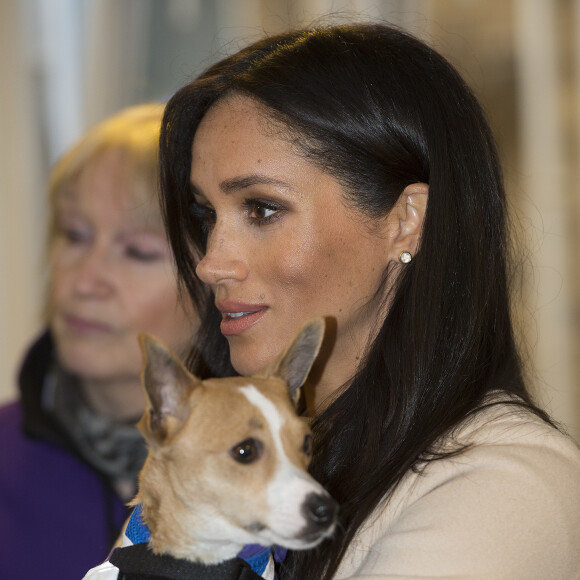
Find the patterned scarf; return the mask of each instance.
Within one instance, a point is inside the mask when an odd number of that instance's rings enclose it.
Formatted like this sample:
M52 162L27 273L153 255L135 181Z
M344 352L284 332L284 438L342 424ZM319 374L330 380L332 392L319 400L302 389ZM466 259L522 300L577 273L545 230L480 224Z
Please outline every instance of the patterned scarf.
M131 499L136 492L137 475L142 466L147 454L146 445L134 422L121 423L95 413L87 404L76 379L56 366L48 375L45 385L43 401L45 409L55 417L68 434L83 459L99 472L103 474L124 501Z

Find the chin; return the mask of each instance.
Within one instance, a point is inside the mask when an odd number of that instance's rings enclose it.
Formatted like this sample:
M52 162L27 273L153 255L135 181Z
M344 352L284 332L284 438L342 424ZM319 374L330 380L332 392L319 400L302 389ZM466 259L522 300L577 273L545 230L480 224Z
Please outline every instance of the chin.
M261 367L256 368L255 365L248 364L248 360L243 359L239 360L235 357L231 355L231 363L236 372L243 376L251 376L255 374L259 371Z
M65 359L60 363L66 372L76 376L81 380L85 379L102 381L107 379L111 372L104 372L102 368L100 368L94 364L93 360L91 364L85 364L81 361L76 361L69 364Z
M265 367L275 361L277 357L283 350L285 346L281 346L280 349L273 348L267 349L251 349L243 348L240 346L230 344L230 356L231 364L238 373L243 376L251 376L257 373Z
M111 371L113 367L111 357L104 356L91 349L90 353L83 349L61 349L59 352L59 361L63 369L72 374L82 378L102 380L111 375Z

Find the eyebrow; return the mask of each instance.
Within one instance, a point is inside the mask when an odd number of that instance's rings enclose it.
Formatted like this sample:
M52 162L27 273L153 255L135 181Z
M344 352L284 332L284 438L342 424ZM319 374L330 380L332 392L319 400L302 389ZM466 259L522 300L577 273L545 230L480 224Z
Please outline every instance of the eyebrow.
M71 187L68 186L55 193L55 198L54 198L57 203L62 202L77 202L79 198L78 191Z
M220 189L227 194L242 190L255 185L271 185L288 189L290 188L290 184L284 181L258 174L253 174L249 175L225 180L220 183Z

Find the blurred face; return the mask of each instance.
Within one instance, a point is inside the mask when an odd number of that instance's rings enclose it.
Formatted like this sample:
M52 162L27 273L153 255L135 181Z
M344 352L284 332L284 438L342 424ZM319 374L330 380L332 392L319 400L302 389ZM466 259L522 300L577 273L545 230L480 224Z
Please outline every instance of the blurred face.
M141 367L141 356L137 338L138 333L146 332L156 336L178 352L183 350L197 326L197 320L183 310L178 301L176 281L172 267L172 257L154 203L135 202L127 193L132 176L121 152L110 149L86 167L58 201L57 214L58 232L52 248L50 311L50 325L55 338L59 356L65 368L85 379L110 381L138 379Z
M197 267L198 276L213 289L216 306L222 313L221 331L229 341L232 363L238 372L249 375L269 363L282 351L304 320L314 316L328 316L336 321L336 339L320 384L328 383L327 394L351 377L377 321L382 297L374 298L389 260L391 222L389 217L371 223L345 204L341 184L297 154L292 145L268 125L261 107L248 98L236 96L217 103L205 116L194 137L191 176L198 211L205 213L209 231L207 253Z

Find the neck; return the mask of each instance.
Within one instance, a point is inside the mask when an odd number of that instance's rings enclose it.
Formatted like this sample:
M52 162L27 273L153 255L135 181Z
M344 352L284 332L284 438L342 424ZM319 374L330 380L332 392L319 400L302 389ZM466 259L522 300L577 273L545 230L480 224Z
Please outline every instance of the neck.
M154 553L161 554L168 554L176 558L211 565L236 557L246 543L251 543L252 538L248 538L248 542L231 540L232 530L220 517L216 518L214 514L204 515L181 503L174 504L173 493L167 493L167 482L166 478L155 480L155 491L151 493L151 483L148 478L151 474L152 461L146 464L140 479L139 493L136 499L142 503L142 520L151 531L150 544ZM161 500L157 498L160 489L166 492L161 494Z
M352 365L346 365L341 369L334 368L332 373L323 373L319 376L310 376L304 387L305 397L308 415L312 417L317 415L324 411L333 401L339 395L343 388L347 388L351 381L357 365Z
M378 326L367 329L362 328L357 331L353 329L346 335L346 339L337 340L336 321L331 318L326 318L326 333L318 356L309 374L308 380L304 387L308 416L315 416L323 411L351 384L369 346L376 336L379 330ZM378 313L377 321L383 320L382 316ZM374 305L370 302L367 307Z
M342 346L336 339L336 327L334 319L328 319L326 333L320 351L304 386L305 397L308 415L314 416L320 413L330 405L335 397L339 395L342 387L348 385L357 369L359 360L358 349L353 349L351 341L348 351L344 352Z
M113 380L81 379L80 383L83 394L88 404L94 412L119 422L130 421L140 417L144 409L144 402L142 389L139 378L127 377Z
M152 539L151 543L152 549L158 553L165 553L179 559L184 559L205 565L214 565L236 557L238 553L242 550L244 544L232 543L225 541L208 541L197 539L193 542L188 542L182 546L172 545L166 546L162 549L158 548L156 542Z

